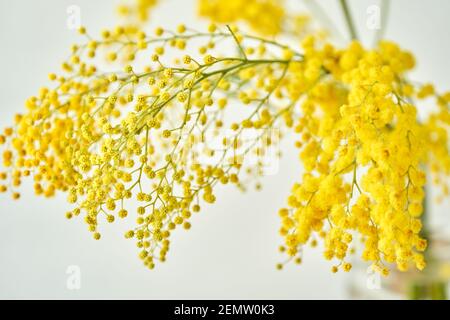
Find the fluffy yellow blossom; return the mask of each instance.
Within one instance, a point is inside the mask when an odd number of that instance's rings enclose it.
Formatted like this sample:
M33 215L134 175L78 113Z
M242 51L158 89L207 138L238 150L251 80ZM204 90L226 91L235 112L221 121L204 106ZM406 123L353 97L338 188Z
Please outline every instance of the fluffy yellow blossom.
M416 106L411 102L412 92L407 96L403 90L406 82L405 73L415 65L411 53L402 50L394 43L382 41L376 50L367 50L355 41L345 50L338 50L328 45L318 48L310 41L304 45L306 62L294 66L299 71L290 81L303 83L292 88L291 95L295 98L308 89L307 99L301 104L302 114L297 120L296 132L302 135L300 158L306 170L301 182L294 185L288 201L289 208L283 209L283 221L280 233L285 237L286 251L301 254L301 248L316 234L324 234L325 256L328 260L337 259L345 272L352 268L346 261L354 234L359 234L365 243L362 258L378 266L388 263L395 263L402 272L412 265L421 270L426 266L421 252L426 249L426 241L420 237L421 224L417 217L422 213L423 189L426 179L423 165L432 163L438 173L448 175L450 169L447 134L448 118L448 105L444 106L438 115L432 115L425 123L418 120ZM320 78L320 69L326 69L334 81L323 80L312 89L307 82ZM439 145L432 143L437 131L441 132ZM430 88L421 89L423 97L434 92ZM387 274L386 267L379 267L383 274ZM320 68L311 72L310 76L307 68ZM335 80L343 84L337 86Z
M146 22L149 18L149 14L152 8L153 8L158 4L158 0L133 0L131 1L124 1L124 3L120 4L117 10L120 15L126 18L133 20L136 18L141 22Z
M198 8L200 16L205 16L218 23L232 23L241 20L245 21L254 29L262 33L273 35L279 33L282 28L283 21L285 17L285 11L282 2L284 1L270 0L198 0Z

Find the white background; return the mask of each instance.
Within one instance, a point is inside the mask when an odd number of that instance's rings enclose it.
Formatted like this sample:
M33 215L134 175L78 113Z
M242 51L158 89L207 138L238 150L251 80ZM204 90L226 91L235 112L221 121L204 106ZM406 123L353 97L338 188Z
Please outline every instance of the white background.
M219 192L217 204L207 207L193 219L193 229L188 232L179 231L175 234L167 263L158 265L154 271L148 271L140 264L134 242L123 239L124 227L119 224L104 226L102 241L95 242L82 221L67 221L63 215L69 207L63 195L49 200L33 197L31 183L24 183L22 201L14 202L4 195L0 199L0 298L108 298L179 299L253 298L282 299L347 298L346 285L352 275L330 274L330 264L322 259L320 250L307 248L302 266L288 265L282 272L275 270L275 264L285 258L276 252L281 240L277 232L279 225L277 210L284 205L291 186L300 176L301 168L292 145L288 142L283 146L286 150L277 175L267 177L263 180L265 188L260 193L252 191L244 195L232 188L225 188ZM69 45L81 39L66 27L67 7L77 5L81 8L82 22L93 32L114 25L113 0L0 0L0 127L8 125L16 112L22 112L26 98L36 93L41 85L47 85L47 73L58 69L60 62L69 55ZM387 36L415 53L418 63L417 69L411 76L414 80L433 81L442 90L450 88L450 81L448 76L450 50L448 41L450 0L392 0ZM179 22L198 27L192 0L163 0L164 4L153 16L153 25L176 26ZM349 1L363 39L369 39L374 33L365 27L367 7L379 1ZM71 265L79 266L81 271L81 290L68 290L66 269ZM319 1L337 23L341 33L345 34L342 17L335 0ZM448 221L443 215L448 209L448 200L445 206L433 206L434 216L441 216L436 221Z

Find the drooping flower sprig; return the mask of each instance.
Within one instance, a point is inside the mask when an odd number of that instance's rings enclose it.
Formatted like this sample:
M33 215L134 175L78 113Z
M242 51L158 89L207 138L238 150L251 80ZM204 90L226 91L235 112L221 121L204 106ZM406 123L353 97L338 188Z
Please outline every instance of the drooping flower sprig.
M224 184L232 183L242 188L240 181L241 172L245 170L245 158L250 153L254 160L249 174L260 175L264 169L264 163L258 160L279 137L272 132L276 122L290 114L294 104L285 102L281 86L291 63L303 60L300 55L276 58L270 51L285 51L285 46L269 43L254 37L248 37L256 46L231 57L213 56L209 52L219 40L233 43L242 37L237 30L218 31L215 25L211 25L207 33L188 33L183 25L178 28L178 34L159 28L150 36L120 27L114 30L104 31L101 40L93 40L83 27L79 32L87 37L88 43L73 47L71 58L62 64L63 75L50 74L49 79L57 83L53 89L43 87L38 95L27 100L27 113L16 116L15 126L6 130L2 140L8 147L3 154L4 166L11 169L3 174L5 179L8 174L12 182L12 190L19 186L23 177L31 175L35 182L35 191L37 195L52 196L58 191L67 193L68 201L77 207L66 214L68 218L82 215L95 239L100 239L99 224L104 221L111 223L128 217L127 199L140 203L133 217L136 221L136 227L125 234L126 238L136 238L141 257L151 269L154 265L154 259L164 260L170 244L170 233L180 225L189 230L191 214L200 210L200 202L215 203L214 187L219 183ZM183 52L191 40L207 41L196 56L185 54L175 58L171 66L165 59L166 46ZM119 72L103 72L95 64L96 55L104 55L114 68L115 60L126 60L128 64ZM248 109L236 118L225 117L229 99L236 99ZM139 67L131 65L144 55L149 64ZM256 130L254 135L243 140L243 131ZM2 185L2 191L7 191L7 185ZM13 197L18 198L19 194L14 190Z

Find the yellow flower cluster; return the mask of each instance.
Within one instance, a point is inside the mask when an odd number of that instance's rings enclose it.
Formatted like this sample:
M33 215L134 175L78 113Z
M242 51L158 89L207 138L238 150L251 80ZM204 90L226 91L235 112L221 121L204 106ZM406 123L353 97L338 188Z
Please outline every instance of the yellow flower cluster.
M243 23L259 34L267 36L275 36L281 33L290 34L294 34L299 37L312 32L310 22L309 16L301 13L292 13L285 9L285 0L197 0L197 7L198 15L218 24ZM130 0L132 1L118 6L118 11L120 15L128 19L132 24L137 23L146 22L149 18L150 11L157 6L158 0Z
M254 30L267 35L276 35L282 30L284 21L286 15L283 3L285 1L269 0L198 0L198 8L200 16L207 17L218 23L234 23L241 20L246 22Z
M315 246L323 239L325 259L335 260L332 271L352 269L347 256L354 251L355 238L361 237L364 244L362 258L372 263L374 269L385 275L389 272L388 263L395 263L400 270L407 270L412 264L419 269L426 267L423 253L428 243L420 235L427 167L447 197L446 178L450 172L448 137L450 93L439 95L431 84L419 85L407 81L406 73L414 67L414 57L391 42L381 42L376 49L368 50L355 41L344 49L338 49L311 36L304 38L300 51L265 37L245 34L236 27L220 26L222 22L245 21L264 35L274 35L283 31L286 15L281 2L266 0L199 1L200 13L215 21L206 32L196 32L180 24L175 32L158 27L149 35L136 22L104 31L97 40L83 28L78 31L87 38L85 43L73 46L71 57L62 64L62 74L49 74L52 86L40 88L39 93L26 101L26 110L15 117L15 123L0 136L5 171L0 172L0 192L11 192L14 199L20 198L17 188L25 177L33 179L35 194L50 197L63 192L75 208L66 213L67 218L82 217L95 240L101 239L100 226L102 222L112 223L119 219L134 219L135 227L125 232L125 237L135 239L140 257L148 268L154 268L156 261L165 261L173 231L178 228L191 229L191 216L200 210L203 203L215 203L218 184L233 184L244 190L247 184L241 176L248 174L252 180L264 174L267 151L287 129L293 130L299 137L295 144L300 150L299 158L306 172L292 188L287 207L280 210L281 224L280 233L286 242L279 249L300 264L304 244ZM136 6L122 7L123 13L146 20L149 10L157 1L139 0ZM420 121L417 113L418 103L424 99L435 99L437 110L430 110L430 116ZM235 55L223 55L231 45L237 49ZM273 134L274 129L281 129L281 133ZM249 139L245 133L255 132Z
M426 266L422 252L426 249L427 241L419 236L422 225L420 218L426 180L424 165L432 163L434 173L449 175L450 171L450 159L448 151L449 94L437 98L441 111L422 123L417 120L417 108L412 104L413 98L430 96L434 91L431 86L418 90L406 81L404 74L414 66L414 59L410 53L403 51L394 43L382 42L376 50L366 50L358 42L354 42L345 50L338 50L330 45L316 49L313 38L307 38L303 44L306 66L300 66L292 93L295 97L302 84L318 78L321 68L329 70L331 77L315 86L301 104L302 114L296 121L295 130L301 137L296 146L301 149L300 157L305 169L301 182L294 185L288 200L289 207L280 210L279 214L282 220L280 232L285 238L285 246L280 250L287 251L289 256L301 258L301 248L310 241L314 246L321 237L325 246L324 257L329 260L335 259L340 263L331 269L335 273L339 267L348 272L352 265L345 260L351 249L354 233L361 235L364 242L363 260L372 262L375 270L387 275L389 270L385 263L395 263L400 271L406 271L411 263L421 270Z
M149 18L149 14L151 10L158 4L158 0L133 0L128 3L124 3L118 6L117 10L120 16L130 19L132 21L136 19L139 22L146 22Z
M285 7L285 0L198 0L198 12L201 17L205 17L218 24L231 23L238 23L242 22L250 27L252 31L265 36L275 36L281 34L285 34L289 35L294 34L298 39L307 34L312 32L312 27L310 23L310 17L302 13L293 13Z
M185 26L179 25L177 34L158 27L150 37L141 31L120 27L102 32L102 39L94 40L83 27L79 30L88 40L86 44L73 46L71 58L62 64L63 75L50 74L48 78L56 84L52 88L42 87L38 95L26 100L26 113L17 115L14 127L6 129L0 142L7 145L3 155L3 164L8 170L0 174L2 179L9 179L12 184L1 184L1 192L12 190L14 199L20 197L16 190L24 176L33 177L35 194L50 197L60 191L66 193L68 201L76 207L65 214L68 219L82 215L95 239L100 239L99 225L104 221L111 223L131 216L136 222L136 227L124 233L126 238L135 238L140 249L139 256L149 268L153 268L156 260L165 261L169 249L171 233L177 228L191 229L190 219L192 214L199 211L201 202L214 203L216 199L214 191L217 184L234 184L242 189L241 176L246 173L255 178L263 173L265 151L278 139L270 132L278 119L292 108L292 104L276 104L284 100L278 89L291 61L300 57L274 58L267 52L274 50L283 51L283 46L250 37L254 46L242 51L242 57L223 57L211 54L219 39L224 46L244 38L235 27L221 31L212 25L209 33L187 33ZM229 119L226 115L229 99L239 100L248 107L239 116ZM188 49L190 41L203 42L197 52L181 54L174 60L165 57L166 48L182 53ZM111 69L122 66L123 71L105 71L96 65L96 56L104 56ZM137 205L132 215L126 203L129 199ZM245 165L247 156L258 160L249 166ZM249 130L255 130L257 134L249 138L243 134ZM139 61L147 61L143 67Z

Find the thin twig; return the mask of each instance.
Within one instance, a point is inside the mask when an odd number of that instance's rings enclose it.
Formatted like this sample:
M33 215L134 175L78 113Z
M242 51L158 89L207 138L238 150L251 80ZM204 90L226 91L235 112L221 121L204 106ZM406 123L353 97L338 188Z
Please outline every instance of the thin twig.
M245 60L248 60L244 50L236 36L235 33L234 33L229 25L226 25L227 28L232 35L235 41L238 46L239 49Z

